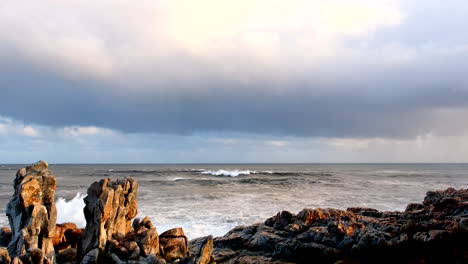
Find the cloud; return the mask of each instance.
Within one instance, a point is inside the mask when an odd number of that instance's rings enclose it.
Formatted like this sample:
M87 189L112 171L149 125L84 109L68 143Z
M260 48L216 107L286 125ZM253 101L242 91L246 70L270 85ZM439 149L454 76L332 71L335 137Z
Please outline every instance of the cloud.
M214 163L235 163L258 162L276 163L293 162L297 163L324 162L466 162L468 146L468 132L455 136L422 135L412 139L370 138L362 138L342 137L338 138L322 137L285 137L240 133L197 133L189 135L172 135L152 133L127 133L96 127L55 128L33 124L27 124L10 118L7 126L2 119L0 127L8 127L9 133L0 133L0 160L4 163L31 163L40 159L44 159L51 163ZM21 134L17 131L27 125L39 133L41 137L32 137ZM74 131L70 134L64 135L64 131Z
M124 1L67 1L47 0L35 3L20 0L1 2L0 8L0 87L3 100L0 106L0 114L25 123L42 125L51 130L62 130L62 136L78 137L88 143L91 137L116 133L186 136L207 133L261 135L268 138L262 141L283 141L283 137L333 138L336 146L367 145L353 140L374 138L408 140L429 134L442 137L463 135L468 128L455 114L465 115L468 110L468 82L464 68L468 68L468 37L461 33L468 26L463 12L452 12L456 5L460 11L467 10L465 2L453 0L441 7L438 1L295 1L219 1L210 0L142 1L137 4ZM29 131L29 135L44 138L48 133ZM0 134L10 130L2 124ZM340 142L337 138L349 140Z
M81 136L85 136L103 134L107 134L112 133L112 131L108 129L99 128L94 126L88 126L84 127L74 126L70 127L68 126L63 128L63 132L65 136L70 136L74 137Z
M19 132L24 135L28 136L29 137L37 137L39 136L39 132L31 126L25 126L21 128Z

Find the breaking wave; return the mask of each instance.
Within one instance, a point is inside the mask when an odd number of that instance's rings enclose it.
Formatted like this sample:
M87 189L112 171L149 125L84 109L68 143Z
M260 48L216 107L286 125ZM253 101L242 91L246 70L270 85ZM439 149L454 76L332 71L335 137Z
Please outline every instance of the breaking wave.
M77 193L74 198L68 201L62 197L58 198L56 202L57 214L57 223L62 223L71 222L77 224L77 227L82 228L86 227L86 222L83 211L85 204L83 200L86 195L81 193Z
M247 175L254 174L258 173L256 171L244 170L224 170L220 169L222 170L215 170L217 171L209 170L204 170L199 173L203 174L207 174L215 176L225 176L236 177L242 175Z

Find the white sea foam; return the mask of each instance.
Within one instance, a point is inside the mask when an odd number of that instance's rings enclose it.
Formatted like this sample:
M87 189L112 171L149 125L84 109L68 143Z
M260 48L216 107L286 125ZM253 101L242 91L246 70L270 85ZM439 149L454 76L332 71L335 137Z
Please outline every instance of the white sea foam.
M170 179L172 180L170 181L177 181L184 180L187 178L181 177L175 177Z
M242 175L256 174L257 173L256 171L244 170L224 170L220 169L222 170L215 170L217 171L209 170L205 170L201 171L201 174L207 174L217 176L225 176L236 177Z
M57 214L57 223L73 222L80 228L84 228L86 225L86 221L84 216L83 209L85 206L83 199L86 195L81 193L77 193L74 198L68 201L62 197L58 198L56 202Z

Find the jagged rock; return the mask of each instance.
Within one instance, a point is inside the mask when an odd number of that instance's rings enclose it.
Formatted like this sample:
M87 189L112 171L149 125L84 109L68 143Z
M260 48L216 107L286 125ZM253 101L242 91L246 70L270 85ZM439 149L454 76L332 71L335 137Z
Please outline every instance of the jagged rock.
M161 254L167 262L172 262L178 259L182 259L188 256L188 240L184 233L183 229L180 227L178 228L174 228L166 231L159 236Z
M60 224L56 224L56 231L54 237L52 238L52 242L56 252L60 252L70 247L77 248L78 243L77 238L78 240L80 235L81 237L81 232L76 230L78 230L76 224L72 223L64 223ZM70 234L74 234L78 231L79 235L78 237Z
M457 190L450 188L444 191L428 192L422 204L410 204L404 212L380 212L374 209L354 207L346 210L328 209L304 209L296 215L286 212L282 212L260 224L233 229L224 236L214 239L214 254L217 263L312 263L401 263L460 263L467 262L468 242L468 189Z
M132 236L139 247L141 251L141 255L144 257L151 255L155 255L159 253L159 236L157 231L154 227L149 217L145 217L141 222L138 218L134 220L133 225L135 234Z
M56 255L56 262L59 264L71 263L75 263L76 261L77 248L67 248Z
M183 260L181 264L185 263L190 264L216 264L213 254L213 236L207 236L191 240L189 243L189 248L190 256Z
M27 253L34 254L34 258L38 256L37 250L33 249L40 249L42 252L41 256L45 258L49 262L53 262L55 253L53 248L52 241L55 231L57 213L55 205L54 197L56 186L56 179L54 174L48 170L48 164L44 161L40 161L32 165L19 170L14 181L14 187L15 191L8 205L6 211L12 232L12 239L7 247L11 256L20 256Z
M7 247L10 242L11 242L12 238L12 231L8 228L5 227L0 229L0 246L5 247Z
M7 248L3 247L0 247L0 264L10 264L11 260L11 259L8 252Z
M87 256L92 251L92 257L99 258L99 252L103 252L109 240L110 241L124 237L129 233L133 231L131 220L137 215L137 193L138 183L132 178L127 178L122 180L120 179L114 182L109 179L105 179L94 183L88 188L87 196L84 200L86 205L84 209L85 218L87 223L83 234L82 241L78 254L78 261L83 256Z

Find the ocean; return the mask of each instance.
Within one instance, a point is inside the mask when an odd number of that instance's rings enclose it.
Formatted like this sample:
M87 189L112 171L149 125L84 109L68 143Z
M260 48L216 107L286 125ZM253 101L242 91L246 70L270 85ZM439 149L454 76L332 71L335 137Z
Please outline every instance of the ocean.
M353 206L368 207L387 211L404 210L408 203L421 202L428 190L444 189L449 187L460 188L468 188L468 164L205 164L165 165L107 165L58 165L50 164L50 169L57 177L57 187L56 194L58 214L58 222L74 222L83 228L85 223L82 211L84 204L82 200L89 185L93 182L107 177L113 179L129 176L133 177L139 182L139 217L149 216L160 233L174 227L183 227L189 239L211 234L219 237L238 225L247 225L262 221L280 211L285 210L296 213L304 208L328 207L342 209ZM5 164L0 166L0 226L8 226L8 220L5 214L5 208L14 190L12 186L16 171L25 165L13 165Z

